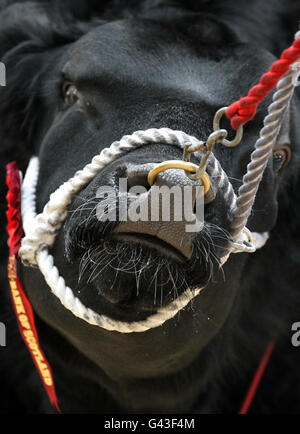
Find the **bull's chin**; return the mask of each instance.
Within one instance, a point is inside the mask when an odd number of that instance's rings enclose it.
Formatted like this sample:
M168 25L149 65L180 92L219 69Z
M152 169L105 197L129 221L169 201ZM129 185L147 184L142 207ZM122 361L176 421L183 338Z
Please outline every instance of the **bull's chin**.
M79 283L77 287L77 295L84 304L99 314L103 313L120 321L140 320L144 319L161 307L167 305L176 299L188 288L192 289L197 287L206 285L210 275L211 270L206 261L199 268L199 257L188 261L180 252L164 243L151 237L132 234L119 234L108 239L103 239L96 243L77 251L72 261L74 266L78 266L79 274ZM193 281L189 278L193 275Z

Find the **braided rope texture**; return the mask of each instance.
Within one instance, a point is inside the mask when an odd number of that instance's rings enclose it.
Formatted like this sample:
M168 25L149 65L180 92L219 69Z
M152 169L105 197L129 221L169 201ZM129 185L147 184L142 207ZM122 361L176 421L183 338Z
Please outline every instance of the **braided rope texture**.
M52 246L54 242L58 232L67 216L67 209L76 194L83 188L106 166L125 153L144 145L156 143L163 143L180 146L182 149L188 143L195 145L199 143L199 140L180 131L175 131L165 128L134 132L131 136L125 136L119 141L115 142L108 148L103 149L101 153L93 158L92 162L76 173L74 177L60 186L51 196L42 213L36 216L33 197L36 186L30 185L37 181L37 161L31 163L30 172L24 181L23 188L23 199L24 221L29 223L25 225L25 237L22 241L22 246L20 250L20 255L25 265L37 266L36 254L41 245ZM233 209L235 198L235 194L232 186L226 174L213 155L211 155L213 171L213 175L219 184L226 198L229 202L229 206ZM34 180L30 178L34 176Z
M273 102L268 109L268 114L264 120L264 126L260 132L260 136L255 145L255 149L251 155L251 160L247 167L247 172L243 178L243 184L239 189L236 207L233 213L233 220L231 229L231 233L233 237L237 236L246 225L252 209L259 186L269 159L272 153L273 148L280 129L285 112L288 107L294 91L300 71L299 65L295 65L295 69L290 69L286 75L280 80L277 86L277 90L273 96Z
M33 158L28 167L22 188L22 212L24 223L25 237L22 241L22 246L19 253L24 265L31 266L38 266L53 294L60 300L64 307L76 316L92 325L98 326L107 330L122 333L143 332L161 325L176 315L179 311L183 309L200 293L203 288L192 290L188 289L179 297L168 305L157 310L155 314L142 321L129 323L114 320L104 315L100 315L83 305L68 286L55 265L53 257L49 252L49 248L53 245L56 236L67 215L67 209L75 195L94 178L101 169L125 153L133 149L149 143L165 143L179 146L182 148L188 143L195 145L199 143L197 139L182 132L164 128L158 130L154 129L136 132L130 136L125 136L118 142L113 143L110 148L106 148L87 165L84 169L76 173L75 176L61 186L51 195L48 203L45 207L42 214L36 215L36 203L35 199L39 168L37 156ZM236 203L236 197L232 185L217 159L212 154L210 157L211 177L215 179L225 198L232 211Z
M259 104L275 87L279 81L289 70L291 65L300 59L300 32L298 32L294 41L291 47L283 51L279 60L273 63L269 71L262 76L258 84L250 89L248 95L235 102L228 107L225 114L230 121L233 129L236 130L241 126L245 124L254 118Z
M156 313L141 321L131 322L126 322L114 320L103 314L99 314L88 308L75 296L73 292L66 284L63 278L59 274L59 270L55 267L53 257L49 254L47 248L38 252L38 261L39 267L54 295L59 298L63 306L77 317L93 325L100 327L108 331L115 331L121 333L137 333L144 332L153 328L160 326L170 319L174 317L179 311L183 309L200 293L203 288L192 290L188 289L178 298L166 306L157 309Z

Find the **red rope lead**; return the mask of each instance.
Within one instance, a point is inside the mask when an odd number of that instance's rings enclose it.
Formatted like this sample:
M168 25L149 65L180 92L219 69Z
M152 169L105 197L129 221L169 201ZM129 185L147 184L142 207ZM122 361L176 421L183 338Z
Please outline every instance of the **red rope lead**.
M261 77L259 84L251 88L247 96L240 99L229 106L226 111L226 117L230 120L232 128L236 131L240 126L244 125L255 117L258 106L261 102L271 91L277 84L286 72L287 73L293 63L300 59L300 36L294 42L290 48L284 50L279 60L274 62L269 71Z
M276 342L274 338L268 346L262 358L256 371L245 398L242 406L238 414L247 414L255 397L258 388L260 384L266 368L269 362L271 356L274 350Z

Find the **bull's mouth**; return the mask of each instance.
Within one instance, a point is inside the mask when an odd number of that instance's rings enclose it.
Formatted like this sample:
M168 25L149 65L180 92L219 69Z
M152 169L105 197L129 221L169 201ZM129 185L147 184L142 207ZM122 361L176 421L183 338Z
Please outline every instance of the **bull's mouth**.
M205 241L205 231L200 235L206 247L202 248L199 239L194 241L192 258L188 259L183 253L162 239L148 234L129 232L114 232L114 228L99 230L99 221L96 228L87 230L79 226L70 228L67 232L65 240L68 261L72 263L73 279L77 278L73 271L78 269L78 278L70 282L78 297L84 304L100 314L104 313L117 320L131 321L145 318L162 307L167 306L183 294L188 288L192 290L198 288L206 286L212 274L212 269L217 263L211 240L211 233ZM207 255L208 241L211 245L211 256Z
M159 254L161 254L180 263L185 263L188 259L183 253L165 241L157 237L147 234L138 233L130 232L120 232L118 233L112 233L110 238L114 240L121 241L129 243L134 243L142 245L151 249L157 250Z

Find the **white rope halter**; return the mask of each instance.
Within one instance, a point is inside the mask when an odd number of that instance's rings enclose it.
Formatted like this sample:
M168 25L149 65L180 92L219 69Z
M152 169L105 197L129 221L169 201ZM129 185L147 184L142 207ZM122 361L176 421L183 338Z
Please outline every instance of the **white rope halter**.
M38 266L53 294L58 297L64 307L78 317L92 325L98 326L110 331L116 331L121 333L142 332L159 326L175 316L179 311L183 309L201 292L202 288L192 290L188 289L179 297L167 306L157 309L156 313L141 321L128 323L114 320L104 315L100 315L87 307L76 297L71 289L66 285L65 281L54 264L53 256L49 253L49 249L53 246L56 236L67 215L67 209L76 194L83 188L106 166L120 156L138 147L151 143L164 143L178 145L183 149L186 143L199 144L198 140L181 132L168 129L151 130L135 132L132 136L124 136L119 142L114 142L110 148L106 148L87 165L72 178L59 187L51 196L42 213L36 216L36 189L39 172L39 161L37 157L33 157L29 164L22 187L22 214L25 237L22 241L22 246L19 253L25 266ZM218 161L212 156L214 163L211 176L219 177L218 182L225 198L229 203L230 208L234 209L236 202L236 197L232 186ZM251 238L248 230L243 230L236 238L236 243L232 244L228 253L221 261L221 266L228 260L230 253L245 251L244 241L249 242ZM262 234L263 244L267 241L267 235ZM247 251L255 251L254 246Z

